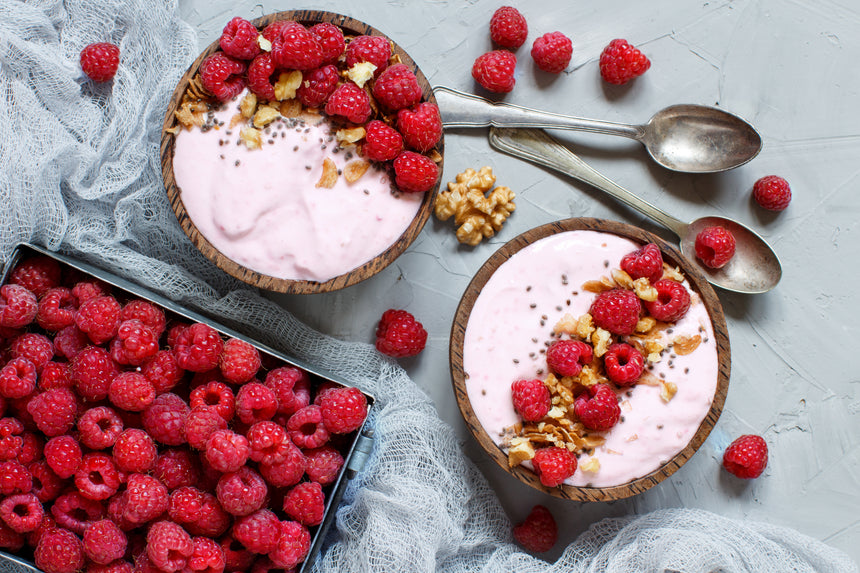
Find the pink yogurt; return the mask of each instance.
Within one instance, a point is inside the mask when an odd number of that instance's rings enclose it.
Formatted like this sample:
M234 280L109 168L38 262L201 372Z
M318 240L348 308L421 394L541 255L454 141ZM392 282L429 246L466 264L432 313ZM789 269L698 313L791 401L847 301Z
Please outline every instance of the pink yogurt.
M215 113L215 120L224 124L205 131L197 128L181 131L176 138L173 168L185 209L197 228L216 249L239 264L261 273L284 279L326 281L355 269L383 252L396 241L412 222L424 198L424 194L393 193L388 174L374 165L358 180L350 185L341 175L332 189L318 188L324 158L331 158L341 172L349 161L357 159L354 151L340 150L327 121L315 125L283 119L273 122L263 134L263 148L250 150L243 144L238 144L240 127L229 129L230 119L239 112L234 101Z
M622 237L593 231L578 230L560 233L541 239L519 251L495 271L478 296L468 320L464 343L464 369L467 374L466 387L470 402L479 421L490 437L499 445L504 428L520 421L511 403L511 383L517 379L546 378L545 346L555 325L567 312L577 318L588 311L594 295L581 289L583 283L609 274L611 268L617 268L622 256L642 246ZM620 485L650 473L685 448L709 410L717 386L718 364L713 328L705 306L694 293L690 310L665 338L667 342L678 335L701 335L703 342L694 352L683 357L666 351L650 372L654 376L676 384L678 391L668 403L661 400L661 387L640 384L621 392L622 421L605 433L606 443L590 455L582 454L579 465L596 456L601 468L596 472L578 471L565 482L569 485L603 487Z

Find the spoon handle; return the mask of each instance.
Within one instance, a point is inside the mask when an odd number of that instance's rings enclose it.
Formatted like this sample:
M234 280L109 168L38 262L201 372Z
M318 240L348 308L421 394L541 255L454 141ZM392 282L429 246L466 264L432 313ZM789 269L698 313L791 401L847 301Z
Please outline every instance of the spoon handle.
M507 129L493 128L490 132L489 140L493 147L510 154L553 169L589 184L609 194L628 206L636 210L674 232L679 238L684 236L688 224L675 218L637 196L609 179L591 167L566 147L541 130L529 129Z
M644 127L640 126L600 121L541 111L505 103L495 103L480 97L443 86L435 86L433 91L442 116L443 126L451 128L476 127L485 127L489 126L517 128L547 128L566 129L622 136L638 140L644 135Z

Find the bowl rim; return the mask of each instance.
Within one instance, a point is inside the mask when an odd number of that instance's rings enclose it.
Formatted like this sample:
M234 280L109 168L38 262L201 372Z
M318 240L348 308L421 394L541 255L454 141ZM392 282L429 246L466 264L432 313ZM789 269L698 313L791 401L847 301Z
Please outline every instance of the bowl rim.
M643 492L664 480L680 468L702 445L715 425L722 411L729 385L731 352L726 321L719 299L703 274L681 254L678 248L650 232L626 223L598 218L571 218L545 224L526 231L501 246L480 268L464 291L455 313L450 336L449 357L454 394L466 426L485 452L508 473L531 487L560 498L581 501L609 501L621 499ZM653 242L657 244L667 262L679 267L694 290L699 293L711 319L718 356L717 385L711 406L687 445L669 460L647 475L616 486L602 487L574 486L566 484L553 488L543 486L534 472L523 466L509 467L507 455L491 438L478 421L472 408L465 385L465 373L463 367L463 345L468 318L480 292L497 268L520 250L540 239L560 233L575 230L590 230L615 234L642 244Z
M179 80L168 104L161 131L160 155L163 182L171 206L181 228L197 249L220 269L232 276L250 285L271 291L292 294L314 294L339 290L367 279L381 271L403 253L419 235L430 216L436 196L441 185L444 160L444 132L435 148L441 158L438 162L439 177L433 189L426 192L417 212L410 224L396 240L384 251L372 259L349 271L325 281L280 278L249 269L227 257L199 232L187 212L182 201L181 190L176 183L173 171L173 158L176 135L170 132L178 123L175 115L189 82L194 76L205 58L219 50L219 40L216 40L199 54ZM392 55L397 55L402 63L408 66L415 74L423 93L423 101L437 104L431 85L412 58L395 41L370 25L345 15L327 11L307 10L291 10L271 13L250 21L260 30L275 20L294 20L304 24L327 22L338 26L349 34L381 36L388 40L392 47Z

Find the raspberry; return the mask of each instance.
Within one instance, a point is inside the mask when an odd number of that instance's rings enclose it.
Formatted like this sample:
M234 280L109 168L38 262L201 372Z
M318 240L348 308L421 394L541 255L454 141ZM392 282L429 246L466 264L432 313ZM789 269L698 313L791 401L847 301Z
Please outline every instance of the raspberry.
M292 488L285 497L283 505L283 510L289 517L305 526L312 526L319 525L322 521L325 508L325 497L320 484L316 482L302 482Z
M254 562L255 554L247 549L230 534L226 534L220 539L222 551L224 552L226 564L225 571L231 572L236 571L248 571Z
M33 531L41 524L44 514L44 510L40 501L33 493L26 493L9 496L0 503L0 518L13 530L18 533L25 533Z
M627 254L621 259L620 268L626 272L632 279L647 278L652 285L662 277L663 271L663 266L662 253L655 243L649 243L638 249Z
M34 559L36 567L45 573L74 573L84 567L85 557L81 540L73 532L60 528L58 528L44 533L34 553Z
M58 287L61 283L61 267L57 261L45 255L35 255L25 259L16 265L8 277L8 283L20 285L24 287L40 298L50 289Z
M344 459L338 451L330 446L327 445L323 447L304 451L305 463L305 471L309 479L325 486L334 482L344 463Z
M359 389L352 387L330 389L320 400L320 406L323 423L328 431L334 434L345 434L356 430L361 427L367 414L367 399Z
M387 67L392 54L390 41L385 38L377 36L359 36L352 39L346 49L346 68L352 68L356 63L369 62L376 66L373 77L378 78Z
M135 319L140 321L146 326L155 334L157 338L163 334L166 328L166 319L164 313L160 308L149 302L141 299L128 301L123 307L121 313L121 320L124 321Z
M404 64L396 64L387 68L380 74L374 84L372 92L375 99L384 107L391 111L395 111L413 106L421 100L423 93L415 75L409 67Z
M528 33L528 28L526 20L517 9L509 6L503 6L496 10L490 20L490 34L492 41L502 47L514 49L519 48L526 40Z
M64 481L60 478L51 470L46 461L42 459L26 466L32 477L32 491L42 503L46 503L55 500L63 490L66 485Z
M318 68L325 60L322 48L316 36L297 22L287 22L282 27L280 33L273 41L272 54L274 62L279 68L304 71Z
M6 284L0 288L0 327L15 328L21 328L33 322L38 312L38 304L36 295L23 286L14 284Z
M230 20L224 28L220 39L219 44L224 53L231 57L243 60L250 60L256 57L261 51L257 41L259 33L256 27L250 22L238 16Z
M86 569L86 573L135 573L135 567L128 561L120 559L122 560L116 560L108 564L104 565L93 563L89 564Z
M149 407L142 414L142 426L151 436L155 440L165 445L174 446L180 445L186 442L184 430L185 422L190 410L187 404L176 394L166 393L157 397Z
M96 450L105 449L113 446L123 429L123 423L115 411L108 407L102 406L89 409L82 414L77 424L82 444L88 448Z
M759 205L765 209L775 211L781 211L787 208L791 200L791 192L789 184L784 178L775 175L771 175L760 178L756 181L753 187L753 195L754 199Z
M223 341L220 335L214 328L202 323L195 323L187 328L179 335L173 348L173 353L180 368L194 372L203 372L215 368L218 364L223 347Z
M69 389L73 386L69 376L69 364L65 362L61 362L49 361L43 366L41 374L37 381L37 387L42 391L59 388L65 388Z
M335 65L326 65L324 66L304 73L302 79L301 85L297 88L296 93L299 100L305 107L312 108L318 108L324 103L335 90L339 81L339 74Z
M617 343L609 346L603 358L607 377L612 381L621 386L634 385L644 370L644 356L634 347L625 343Z
M184 486L190 486L199 483L201 476L201 471L196 456L192 455L190 451L185 449L169 449L158 456L152 474L171 490Z
M540 479L542 485L549 487L555 487L561 485L565 480L573 475L577 467L577 461L575 455L564 447L546 447L537 450L532 460L534 470Z
M203 86L211 93L222 102L230 100L240 94L245 87L245 79L243 75L246 70L246 64L223 53L217 52L205 58L200 67L200 75Z
M682 318L687 312L691 303L691 298L689 292L681 283L668 279L661 279L652 285L658 292L657 298L653 301L644 301L645 308L654 319L665 322L676 322Z
M157 449L154 441L145 431L135 428L130 428L123 431L118 437L113 447L112 453L115 464L120 471L128 473L145 473L152 469L155 465L157 457Z
M321 408L315 405L309 405L293 414L290 418L287 424L287 429L291 440L300 448L315 448L324 445L329 439L329 433L323 423L323 418Z
M560 32L556 31L542 35L534 41L531 51L531 55L538 68L546 72L557 74L563 71L569 65L572 55L573 48L571 40L566 36Z
M253 382L245 384L241 387L236 397L236 414L240 421L249 425L262 421L271 419L277 411L278 407L277 398L275 392L263 384L258 382Z
M194 544L191 537L180 525L167 521L158 521L151 526L147 535L146 554L154 566L163 571L170 573L179 571L186 567L188 559L193 553Z
M242 340L231 338L226 341L221 354L219 366L225 381L236 384L242 384L252 379L260 368L261 360L259 351L251 344Z
M263 37L273 43L280 35L283 29L293 24L293 21L283 20L276 20L269 24L261 33Z
M395 174L395 181L398 189L404 192L410 192L419 193L428 191L434 187L439 176L438 167L429 157L410 151L401 152L393 163Z
M601 431L610 430L620 419L620 409L616 395L612 388L605 384L596 384L587 388L588 399L584 393L575 398L574 411L585 427L592 430Z
M592 316L595 325L617 335L629 335L633 333L641 312L641 303L638 297L631 291L620 289L614 289L598 294L592 303L589 312Z
M191 325L183 322L171 322L170 328L168 329L166 339L167 346L171 348L175 346L179 336Z
M215 430L222 430L227 428L227 422L216 410L208 406L198 406L191 409L186 419L184 430L187 442L192 447L199 450L204 450L209 437Z
M23 448L23 438L21 435L24 430L23 424L16 418L6 418L0 419L0 460L17 459Z
M277 547L280 533L280 522L277 516L271 511L267 509L261 509L234 521L232 532L233 538L241 543L249 550L259 554L267 554Z
M289 569L295 566L304 560L308 553L310 546L310 534L306 527L294 521L285 521L280 524L281 529L276 548L269 553L269 557L274 564L284 569Z
M185 527L189 524L196 521L202 508L204 497L204 492L194 487L188 486L183 486L170 493L168 503L168 514L171 520Z
M155 390L156 394L162 394L170 391L183 377L185 373L178 363L176 358L172 352L167 350L160 350L149 360L142 365L141 372L150 382Z
M43 517L41 522L37 528L26 535L27 544L32 547L36 547L44 534L45 533L54 529L57 527L56 523L50 513L43 511ZM0 541L0 547L3 547L2 541Z
M41 436L32 432L24 432L21 436L23 443L17 455L17 461L26 466L31 463L43 458L44 441Z
M33 333L24 333L15 338L10 345L10 356L13 358L21 357L26 358L32 362L36 369L37 374L41 374L43 366L53 358L54 351L53 344L47 337L41 334Z
M80 65L83 72L92 80L96 82L106 82L111 80L116 74L120 60L120 51L118 47L110 43L101 42L88 45L80 52Z
M87 334L91 341L95 344L103 344L115 336L120 324L121 305L111 296L100 296L82 303L75 317L76 324L81 331Z
M0 396L13 399L26 397L36 389L37 374L35 365L29 359L21 357L10 360L0 370Z
M183 573L192 573L196 572L205 573L223 573L225 565L225 556L219 544L214 540L207 537L193 537L193 551L187 562L187 566L183 569Z
M397 125L406 145L420 152L426 152L433 148L439 141L442 135L442 125L438 107L434 104L429 102L419 103L414 109L403 109L398 112L397 119Z
M259 468L260 472L267 482L276 487L289 487L299 482L306 469L306 461L304 456L300 450L290 441L285 441L278 450L279 458L283 456L283 461L271 463L260 463Z
M82 460L83 453L79 443L72 436L66 435L61 435L48 440L45 446L44 451L45 458L49 466L60 478L65 479L70 477L75 474Z
M324 63L335 63L345 50L345 40L342 32L340 28L327 22L320 22L309 28L309 32L316 38L321 50Z
M132 319L120 323L116 336L111 342L110 350L113 360L119 364L138 366L154 356L159 351L158 337L152 330L137 319Z
M243 516L248 515L258 510L264 505L268 491L265 480L258 473L248 467L240 467L237 471L227 472L219 479L215 491L218 499L225 511L235 516Z
M77 301L78 306L89 300L102 296L110 295L111 289L110 285L97 279L76 282L70 291Z
M225 531L229 525L231 520L230 516L222 507L214 495L200 490L194 487L184 486L173 491L169 496L168 514L173 521L181 525L190 533L194 535L205 535L211 537L216 537Z
M205 459L214 469L223 473L234 472L243 466L249 457L250 449L246 438L228 429L215 430L206 441Z
M19 551L25 545L25 536L16 532L10 528L0 519L0 549L6 549L15 552Z
M337 87L329 97L325 107L326 114L333 116L340 116L345 118L351 122L358 124L364 124L369 118L372 111L369 96L365 91L353 83L347 82Z
M561 377L575 376L581 372L583 366L590 363L593 357L592 347L584 342L572 340L557 340L550 345L546 351L546 357L548 368Z
M58 331L75 323L75 316L76 310L75 303L75 299L72 295L70 290L64 287L55 287L48 290L41 298L38 303L38 309L35 319L39 326L48 331Z
M86 334L79 330L75 324L64 328L57 333L53 340L55 355L71 360L75 358L79 352L89 345L89 339Z
M513 528L513 535L515 539L521 546L530 551L539 553L548 551L557 543L558 529L556 521L548 509L541 505L535 505L524 521Z
M84 497L95 500L103 500L107 499L116 493L121 484L120 477L112 460L109 456L101 453L89 453L84 455L74 478L75 485Z
M156 478L149 475L138 473L134 473L128 476L126 490L123 495L125 503L122 514L123 518L136 525L147 523L161 516L168 509L168 492L166 486Z
M649 69L651 64L648 58L624 39L614 39L603 50L599 59L599 68L601 76L607 83L618 85L622 85L643 74Z
M225 421L230 422L235 414L235 397L232 391L226 384L216 381L212 381L204 385L199 386L193 390L190 395L190 405L192 409L202 406L206 406L215 410ZM272 372L268 374L271 376Z
M365 139L365 143L362 148L362 152L365 158L371 161L383 162L392 160L397 157L404 147L403 139L399 132L393 128L378 120L372 120L365 127L366 132Z
M77 491L73 491L57 498L51 508L52 515L56 521L57 526L67 529L79 535L83 534L89 523L97 521L104 517L104 510L102 505L99 501L87 498Z
M762 437L755 435L742 435L732 442L724 452L723 465L726 470L739 478L750 479L759 477L765 469L768 459L768 445Z
M514 75L517 61L515 55L505 50L495 50L479 56L475 61L472 68L472 77L484 88L489 91L499 93L506 93L512 91L516 81Z
M723 267L730 261L734 254L735 250L735 239L731 232L720 226L710 226L703 229L697 234L694 245L697 258L701 260L704 265L713 269L718 269Z
M539 421L546 415L550 408L550 396L549 391L541 380L536 379L528 380L523 380L514 381L511 386L513 406L518 414L526 421Z
M128 543L128 539L116 524L109 520L105 519L90 524L83 535L83 548L86 555L90 560L98 564L105 565L122 558L125 554Z
M269 421L262 421L253 425L246 434L249 444L250 452L249 456L252 461L269 464L281 463L288 457L290 450L288 444L284 445L288 440L287 431L279 424Z
M107 351L102 348L90 346L80 351L71 363L70 370L70 377L80 395L88 401L97 401L102 400L108 396L110 385L119 373L118 367L113 361Z
M251 91L262 99L270 101L276 101L277 99L272 81L272 77L276 70L271 53L265 52L255 57L248 67L248 85Z
M142 412L155 400L156 394L154 386L144 375L138 372L130 371L120 373L110 384L108 394L109 401L120 409L132 412Z

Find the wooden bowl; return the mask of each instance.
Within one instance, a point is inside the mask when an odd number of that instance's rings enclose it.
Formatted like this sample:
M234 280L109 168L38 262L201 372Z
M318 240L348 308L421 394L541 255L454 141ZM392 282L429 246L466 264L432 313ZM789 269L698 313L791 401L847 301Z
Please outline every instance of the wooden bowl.
M438 163L440 176L434 188L426 193L417 213L409 226L389 248L371 260L352 270L324 282L284 279L260 273L235 262L214 247L199 231L189 216L183 204L181 190L176 183L173 170L173 162L175 135L168 131L178 124L174 113L179 106L190 80L194 77L205 58L219 50L219 44L216 40L200 54L179 81L168 106L163 125L160 151L163 178L167 194L180 226L196 247L217 266L229 274L253 286L272 291L296 294L307 294L327 292L345 288L375 275L395 260L417 237L431 214L435 197L441 183L442 161ZM345 34L384 36L381 32L364 23L343 15L324 11L297 10L273 13L251 21L259 30L276 20L293 20L309 25L321 22L327 22L339 26ZM425 101L436 103L430 84L410 56L398 45L392 41L392 54L398 56L415 74L422 89ZM440 155L444 155L444 136L435 147Z
M561 498L583 501L609 501L624 498L643 492L671 475L687 461L705 440L719 418L728 389L730 369L730 348L725 318L717 295L700 271L686 260L677 248L651 233L624 223L592 218L576 218L551 223L529 230L508 242L492 255L476 274L464 292L454 318L450 340L450 359L453 387L458 405L471 433L492 459L513 476L534 488ZM482 289L497 269L517 252L538 240L559 233L573 230L590 230L611 233L643 244L654 242L660 247L665 262L680 268L705 305L713 326L718 365L716 390L709 410L686 446L668 461L649 474L621 485L606 487L594 487L563 485L553 488L543 486L535 473L521 465L510 468L507 454L491 438L478 420L467 393L463 348L469 316Z

